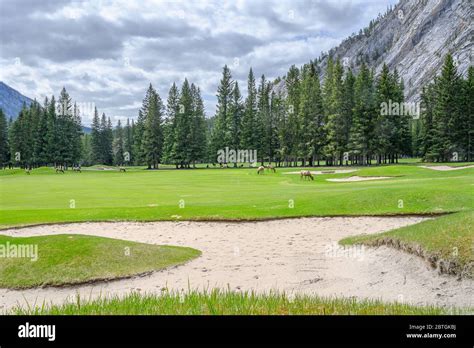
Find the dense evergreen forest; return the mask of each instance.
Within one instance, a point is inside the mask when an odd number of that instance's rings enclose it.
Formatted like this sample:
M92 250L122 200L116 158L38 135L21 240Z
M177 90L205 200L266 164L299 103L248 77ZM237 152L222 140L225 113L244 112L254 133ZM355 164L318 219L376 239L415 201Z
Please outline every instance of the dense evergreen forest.
M396 163L401 156L420 157L427 161L471 161L474 157L473 143L473 80L474 70L471 66L465 79L459 75L451 55L447 55L444 64L436 79L422 89L420 109L404 102L404 82L397 73L384 66L378 76L363 63L357 74L343 67L340 61L330 59L322 82L317 60L299 68L292 66L284 78L286 89L285 93L277 93L274 87L278 79L272 82L261 76L257 81L251 68L248 75L247 95L244 99L227 65L223 69L217 93L217 108L214 117L206 118L203 101L199 87L185 79L180 88L174 82L169 90L166 105L150 83L136 120L130 119L123 125L119 120L114 128L109 117L95 109L91 134L82 134L80 111L64 87L58 99L47 97L42 105L36 102L24 107L15 121L7 120L0 108L0 162L4 166L36 167L45 165L70 166L99 164L112 165L144 165L154 170L161 164L172 164L179 168L191 168L197 163L217 163L217 152L226 148L233 150L256 150L258 162L271 162L284 166L346 165L362 165Z

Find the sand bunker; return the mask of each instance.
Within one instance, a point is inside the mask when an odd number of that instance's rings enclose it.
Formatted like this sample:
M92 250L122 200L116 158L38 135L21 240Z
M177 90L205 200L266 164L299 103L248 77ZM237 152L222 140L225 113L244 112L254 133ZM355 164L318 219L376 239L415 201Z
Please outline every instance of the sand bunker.
M319 175L336 174L351 173L356 171L359 169L348 169L346 170L329 170L315 171L311 171L311 174L315 175ZM299 175L301 171L295 171L293 172L286 172L282 174L297 174Z
M457 167L453 167L445 165L441 165L443 166L420 166L418 167L425 168L440 171L448 171L465 169L470 168L474 168L474 165L462 166Z
M331 179L326 179L327 181L338 182L351 182L366 181L377 180L394 178L392 177L375 176L367 177L356 176L352 176L347 178Z
M84 298L113 295L123 295L132 291L159 293L165 288L187 291L188 287L200 289L214 287L229 288L236 291L253 290L260 292L276 289L292 293L305 293L326 296L356 296L362 298L380 298L387 301L400 301L417 304L433 304L443 306L464 306L473 305L474 293L474 280L457 281L454 277L440 275L419 257L386 247L370 248L359 246L343 248L336 243L344 237L364 233L377 233L420 222L427 218L417 217L337 217L332 218L308 218L253 222L163 222L141 223L128 222L106 223L86 223L44 226L6 230L0 233L12 236L30 236L71 233L100 236L154 244L167 244L193 247L202 251L202 256L184 265L161 271L146 276L93 284L60 288L42 288L23 290L0 289L0 312L19 303L41 304L45 302L62 303L66 300L72 300L78 293Z

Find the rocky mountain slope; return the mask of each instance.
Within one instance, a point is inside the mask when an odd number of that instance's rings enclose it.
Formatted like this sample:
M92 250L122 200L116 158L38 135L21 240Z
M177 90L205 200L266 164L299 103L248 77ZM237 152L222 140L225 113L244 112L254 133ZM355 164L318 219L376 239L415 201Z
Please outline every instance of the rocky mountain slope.
M328 57L339 58L345 66L357 71L363 60L378 73L384 62L392 69L397 68L405 83L405 95L407 101L418 101L422 86L432 80L442 65L444 57L447 53L451 53L458 65L458 71L465 75L469 66L472 65L473 35L473 3L469 0L401 0L392 10L374 20L369 27L343 41L340 45L320 57L321 77L323 77ZM285 93L284 79L275 86L275 90L280 92Z

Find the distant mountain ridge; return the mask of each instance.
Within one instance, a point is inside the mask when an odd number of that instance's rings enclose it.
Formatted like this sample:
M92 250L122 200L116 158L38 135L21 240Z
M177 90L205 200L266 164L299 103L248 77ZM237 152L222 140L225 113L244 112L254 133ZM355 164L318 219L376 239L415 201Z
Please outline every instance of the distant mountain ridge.
M8 120L9 118L16 119L24 105L29 106L33 101L33 100L25 96L16 90L4 83L5 82L0 81L0 106Z

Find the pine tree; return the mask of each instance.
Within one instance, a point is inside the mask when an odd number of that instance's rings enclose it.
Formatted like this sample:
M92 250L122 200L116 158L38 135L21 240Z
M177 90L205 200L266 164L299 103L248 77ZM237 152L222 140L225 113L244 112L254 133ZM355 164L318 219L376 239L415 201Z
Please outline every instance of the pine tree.
M286 105L287 117L286 128L287 126L287 134L285 135L287 151L290 161L296 166L298 161L300 136L299 108L300 102L300 72L298 68L292 65L289 70L285 79L287 91Z
M345 153L348 155L350 151L349 152L350 131L352 126L354 103L354 90L355 78L351 70L352 69L348 69L344 79L343 87L342 108L343 133ZM348 156L342 156L346 158L346 164L348 164Z
M110 118L105 117L107 116L103 112L100 122L100 151L101 155L102 163L107 165L111 165L113 161L112 145L113 137L113 133L112 126Z
M432 151L435 140L435 131L433 121L433 108L435 100L435 87L434 83L424 86L421 95L421 108L422 112L420 116L420 122L422 127L421 132L422 145L421 146L421 155L425 161L433 161L435 155Z
M124 129L122 128L120 120L118 120L117 125L115 129L114 135L113 146L114 164L120 166L124 164Z
M82 149L82 139L83 134L81 118L80 111L75 102L74 104L72 118L70 140L72 147L72 156L71 161L73 165L78 165L81 163L83 150Z
M459 133L456 124L459 118L458 114L460 101L459 95L460 85L460 78L455 67L452 56L448 54L445 59L440 76L436 79L435 86L436 98L433 113L434 134L435 133L433 148L431 150L436 160L444 162L452 159L453 153L459 151L456 143L456 139Z
M71 99L64 86L60 94L57 104L57 120L56 118L57 125L58 141L59 161L61 165L65 166L72 162L73 153L73 147L71 143L71 136L74 131L72 124L72 104Z
M144 124L144 129L141 148L145 161L149 169L158 169L158 166L161 160L163 141L162 120L164 107L161 99L157 92L153 88L148 99L148 105L146 111L147 111Z
M332 69L332 73L328 74L328 78L332 78L332 81L326 81L327 89L327 93L326 97L329 98L326 102L327 120L326 126L327 140L326 153L330 163L337 164L338 160L342 165L343 159L343 154L345 151L347 146L346 141L346 132L343 108L344 85L343 84L343 67L338 59Z
M468 74L466 79L464 83L464 99L462 104L463 108L460 113L465 116L464 120L462 122L461 127L466 131L462 137L464 146L466 147L466 154L465 159L468 161L472 161L474 158L474 67L470 66L468 70Z
M94 113L92 122L91 143L91 159L93 163L104 164L104 159L102 149L102 134L101 129L100 120L97 108L95 106Z
M150 101L153 97L156 92L153 87L151 82L146 93L145 97L142 102L142 106L139 112L138 118L135 126L134 141L134 146L133 157L137 165L145 164L145 157L143 152L143 148L142 144L145 127L146 117L148 113L148 109Z
M416 115L412 115L404 106L403 110L395 120L395 127L397 131L397 137L391 142L395 145L394 154L395 152L394 159L392 159L392 163L398 163L399 155L404 154L410 154L412 150L411 145L412 141L410 127L410 123ZM392 81L394 93L394 101L400 105L404 105L404 82L402 78L400 78L397 69L395 69L393 75L393 79Z
M7 122L5 114L4 114L2 109L0 107L0 164L3 168L5 166L9 159L8 142L8 135Z
M173 83L169 91L167 102L166 113L166 117L163 128L164 138L164 142L163 159L165 163L173 163L177 166L179 165L175 161L175 156L173 151L175 140L176 125L177 119L177 115L179 111L179 91L175 83Z
M301 125L300 136L300 154L303 161L303 165L307 165L313 166L315 160L319 162L322 150L326 142L326 135L324 127L324 111L319 78L313 63L310 63L303 68L303 73L301 87L299 113L300 111L299 121Z
M248 92L247 96L245 100L245 107L242 122L241 147L242 149L251 150L257 150L258 146L258 140L256 137L255 130L257 126L257 121L256 117L257 111L257 92L256 88L254 74L251 68L248 75ZM259 156L258 152L256 156Z
M54 96L52 96L49 103L47 113L48 113L47 120L47 133L46 137L47 141L47 146L48 162L53 164L55 166L61 164L61 160L59 146L59 141L60 134L58 129L59 125L57 121L56 110L56 102Z
M49 102L46 96L43 107L39 112L39 120L37 126L35 130L34 156L37 160L37 164L42 165L48 165L47 143L48 123L48 106Z
M197 161L202 161L205 157L206 151L205 114L203 101L201 95L200 89L193 84L191 85L192 105L192 113L190 135L190 154L189 159L194 168Z
M175 141L173 148L173 150L175 161L181 168L189 167L189 159L190 159L188 146L191 129L192 109L192 96L190 86L188 81L186 78L181 89L179 103L179 109L176 118Z
M355 159L355 163L361 165L370 164L371 155L373 154L376 143L374 136L375 123L377 116L374 94L373 81L373 75L363 62L360 71L356 79L354 87L354 104L353 121L351 129L350 144L350 148Z
M230 69L225 65L223 69L222 78L218 87L217 94L217 104L214 127L211 141L212 145L212 152L213 150L216 157L217 155L217 151L223 149L227 146L231 146L232 141L231 124L231 115L232 85L233 84Z
M84 134L81 138L82 143L81 150L82 148L81 159L81 164L88 166L92 165L94 162L92 159L91 135L92 134Z
M254 135L257 141L257 153L260 154L260 158L263 166L265 160L271 161L273 157L272 140L272 126L270 120L270 98L269 94L270 90L269 85L266 80L264 74L261 77L259 86L257 92L257 103L256 126L254 131Z
M396 143L399 133L395 123L395 119L399 115L392 115L392 111L388 109L395 101L394 80L390 72L388 67L385 63L382 68L381 73L376 82L376 104L379 108L380 112L378 113L375 125L375 139L379 164L384 160L385 164L387 159L393 159L393 156L396 150Z
M124 128L124 142L123 146L124 150L124 163L128 165L130 164L133 159L131 157L133 149L133 119L131 124L129 118L127 118L127 122L125 127Z
M237 80L233 83L232 94L232 98L230 102L230 128L231 140L230 147L237 151L240 147L242 135L242 121L244 110L244 106L242 102L242 98ZM234 163L234 166L237 166L237 163Z
M113 153L112 149L113 137L113 130L112 123L110 117L108 117L107 120L105 130L103 137L103 146L106 163L110 165L113 164ZM105 114L102 115L105 116Z

